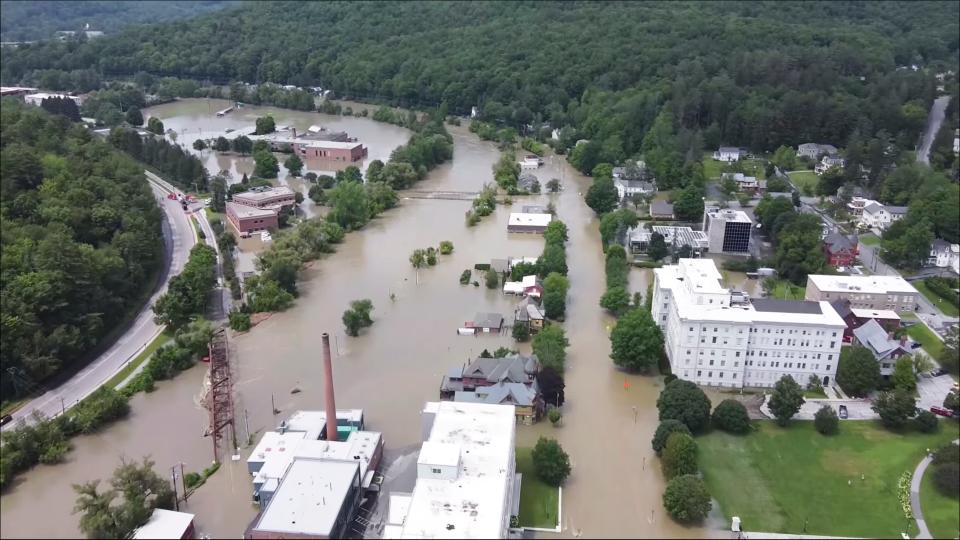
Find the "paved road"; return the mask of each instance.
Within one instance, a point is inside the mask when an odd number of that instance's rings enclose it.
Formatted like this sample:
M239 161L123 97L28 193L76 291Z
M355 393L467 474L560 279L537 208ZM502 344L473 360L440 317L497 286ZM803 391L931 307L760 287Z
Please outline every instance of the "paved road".
M920 146L917 150L917 161L921 163L929 164L929 155L932 144L941 125L944 119L945 111L951 96L941 96L934 101L927 122Z
M49 389L45 393L26 404L13 414L14 419L29 418L33 411L39 411L49 417L55 416L80 401L109 379L129 361L142 351L163 329L153 322L152 306L159 296L165 292L170 278L181 271L188 258L190 250L196 241L196 236L179 203L166 198L167 192L163 186L151 181L150 185L166 217L163 226L166 260L158 289L137 315L132 325L107 351L84 368L68 381L55 388ZM14 426L17 422L10 422L4 428ZM149 179L154 175L147 173Z

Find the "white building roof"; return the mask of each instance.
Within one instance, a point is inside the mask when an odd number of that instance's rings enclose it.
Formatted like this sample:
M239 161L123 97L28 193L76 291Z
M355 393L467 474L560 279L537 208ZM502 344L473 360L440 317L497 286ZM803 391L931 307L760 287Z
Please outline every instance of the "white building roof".
M679 318L684 321L707 321L750 324L791 324L845 327L844 321L827 301L786 301L759 299L752 302L730 304L731 291L723 286L721 276L712 259L680 259L677 265L665 266L654 270L658 284L671 291L671 299L675 304Z
M268 208L260 208L229 202L225 203L237 218L242 219L264 217L270 217L278 214L275 210Z
M309 439L292 440L289 445L267 454L262 467L252 480L255 484L264 483L270 479L278 479L282 478L290 463L296 459L302 458L323 460L354 461L360 463L360 472L361 478L365 475L370 462L379 444L381 437L379 432L355 431L350 433L346 441L333 441ZM267 432L264 436L268 435L274 432Z
M272 455L280 453L291 453L298 443L304 439L305 433L301 432L295 432L281 433L270 431L265 433L253 451L247 459L248 463L265 463Z
M521 294L524 289L522 282L515 282L509 281L504 283L503 289L502 289L505 294Z
M887 319L900 320L900 316L895 311L889 310L875 310L869 309L851 308L850 310L856 317L861 318Z
M194 519L194 514L173 511L161 509L155 509L149 520L145 524L134 531L133 539L138 540L167 539L177 539L182 538Z
M535 226L546 227L552 220L553 215L549 214L512 213L511 213L508 221L509 226Z
M265 188L256 188L253 190L234 194L232 198L256 202L262 201L277 197L294 197L295 195L291 189L285 186Z
M709 217L712 219L722 219L727 222L741 222L752 223L752 221L748 215L742 210L724 209L720 209L708 212Z
M524 288L536 286L537 282L537 275L529 275L523 277L521 283Z
M430 454L446 454L448 446L436 446L437 443L460 447L460 465L457 477L453 479L418 478L409 500L409 512L402 521L402 527L392 528L389 532L398 538L501 538L508 523L514 465L515 408L511 405L497 405L446 401L425 404L424 414L435 413L429 439L424 444L424 449ZM394 524L400 519L390 519Z
M329 537L352 484L358 474L358 464L354 462L334 461L325 461L301 458L293 461L256 525L257 530L308 536L322 536Z
M461 444L449 443L428 440L423 442L418 459L418 464L424 464L455 467L459 465L461 450Z
M808 282L816 285L817 289L823 292L844 293L888 294L899 293L917 294L917 290L900 276L875 275L869 276L823 275L808 275Z

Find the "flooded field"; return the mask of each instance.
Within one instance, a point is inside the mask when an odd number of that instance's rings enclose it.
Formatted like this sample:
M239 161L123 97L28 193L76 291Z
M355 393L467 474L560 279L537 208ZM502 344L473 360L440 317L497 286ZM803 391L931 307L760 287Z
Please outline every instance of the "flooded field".
M231 338L237 425L240 438L270 429L295 409L323 407L320 333L335 335L334 367L338 407L364 409L368 428L384 432L388 468L391 458L411 455L420 437L420 411L424 402L436 399L442 373L487 349L514 345L510 336L459 337L455 330L479 311L496 311L510 321L516 299L482 287L458 285L460 272L492 258L540 255L543 237L506 233L509 207L502 207L471 229L463 223L469 201L406 199L359 232L350 234L337 252L315 263L305 274L295 307L274 315L246 334ZM540 434L558 438L571 457L573 471L563 491L563 537L704 537L709 530L676 526L662 510L663 478L649 442L657 423L656 399L660 388L656 378L625 375L612 366L608 334L613 322L597 304L606 287L597 220L582 199L589 182L557 157L535 172L543 184L551 178L561 178L565 189L559 194L514 198L514 206L552 201L571 231L568 249L571 289L564 326L570 341L563 426L517 426L517 444L532 446ZM74 498L70 484L109 476L122 455L135 459L150 453L162 473L183 460L188 470L201 470L211 459L210 440L201 436L207 415L196 404L202 385L202 366L133 399L131 417L95 436L77 439L67 464L37 468L22 476L22 482L2 497L1 536L76 536L78 517L70 515ZM246 123L270 110L280 123L320 124L349 132L370 147L370 159L384 158L409 136L407 130L362 119L252 107L216 119L217 101L187 100L146 110L192 143L194 136L225 127L220 122ZM256 511L250 500L251 486L242 461L251 448L245 448L240 462L222 468L189 501L188 510L197 514L197 531L217 537L240 537ZM460 127L450 127L455 139L454 161L435 169L417 190L477 191L490 177L499 151ZM340 317L352 299L371 298L375 323L357 338L345 337ZM419 282L407 259L414 249L438 244L442 239L454 242L455 251L419 273ZM208 157L206 163L213 169L243 170L243 159ZM644 292L652 272L635 268L630 277L632 290ZM272 400L281 412L274 416Z

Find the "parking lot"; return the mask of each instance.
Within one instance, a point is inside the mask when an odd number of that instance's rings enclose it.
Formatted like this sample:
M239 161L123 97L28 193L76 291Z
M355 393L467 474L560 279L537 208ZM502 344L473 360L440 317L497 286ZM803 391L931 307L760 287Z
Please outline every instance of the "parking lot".
M917 406L928 411L931 406L942 406L945 397L951 390L955 381L951 376L945 374L937 377L931 377L923 376L919 377L917 389L919 394Z

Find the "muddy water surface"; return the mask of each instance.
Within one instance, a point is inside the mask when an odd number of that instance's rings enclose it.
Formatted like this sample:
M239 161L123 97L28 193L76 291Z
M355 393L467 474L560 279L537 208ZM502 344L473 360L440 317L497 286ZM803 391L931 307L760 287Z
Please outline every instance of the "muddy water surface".
M231 338L238 431L243 443L248 428L256 437L298 408L323 408L320 333L333 334L337 406L364 408L368 428L383 431L389 457L409 456L420 440L420 411L424 402L436 399L441 376L448 368L465 362L485 349L514 345L509 336L462 337L455 330L479 311L501 312L509 322L516 299L482 287L482 275L474 274L481 287L458 285L459 274L476 263L509 256L537 256L543 248L542 236L507 234L506 225L510 207L500 207L474 228L464 226L468 201L406 199L358 233L350 234L335 254L316 262L305 274L295 307L274 315L248 333ZM572 287L564 325L570 340L564 426L518 426L518 445L533 445L540 434L558 438L571 457L574 470L563 491L563 536L608 537L701 537L708 531L677 526L665 515L660 500L664 482L649 443L657 422L655 404L660 385L654 378L625 375L612 367L608 336L613 321L597 305L605 287L597 220L581 200L588 183L559 159L551 159L536 173L542 182L561 177L565 188L561 194L516 198L514 205L553 202L570 229L568 257ZM210 440L200 435L207 416L195 403L202 388L202 367L197 367L149 394L134 398L132 417L95 436L77 439L68 464L37 468L23 476L21 484L2 497L2 536L71 536L77 534L77 516L70 515L74 497L69 484L109 476L122 454L133 458L152 453L159 471L184 460L187 470L198 470L210 463ZM250 503L250 484L242 461L227 465L190 498L188 510L197 514L198 531L218 537L240 537L256 511ZM496 147L478 140L464 128L451 128L455 139L454 161L436 169L417 189L475 191L491 178L491 167L498 157ZM252 118L271 109L282 124L282 114L294 115L304 126L319 122L348 131L370 146L371 158L389 155L391 148L378 148L406 141L404 130L363 119L330 117L265 108L243 109ZM214 117L216 102L207 109L206 100L190 100L145 111L184 133L201 132L214 123L234 120ZM351 299L371 298L375 323L356 338L343 335L341 316ZM454 242L455 252L416 274L407 260L413 249L437 245L442 239ZM633 270L631 288L645 293L650 271ZM220 169L215 156L206 163ZM273 415L271 399L281 413Z

